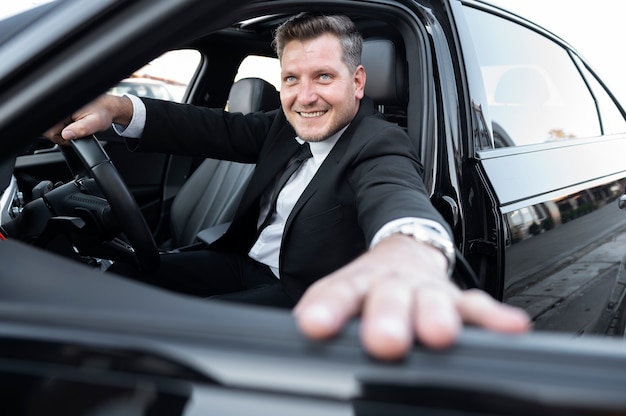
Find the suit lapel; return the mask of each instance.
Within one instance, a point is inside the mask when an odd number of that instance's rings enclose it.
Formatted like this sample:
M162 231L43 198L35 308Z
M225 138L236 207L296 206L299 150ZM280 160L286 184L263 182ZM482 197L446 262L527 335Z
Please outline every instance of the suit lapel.
M351 124L341 136L310 182L297 202L287 220L285 230L289 229L293 219L302 208L315 194L322 186L330 181L336 180L337 177L342 174L343 167L340 163L346 154L353 136L363 118L376 113L376 110L373 103L368 97L364 97L361 102L358 112Z
M252 204L256 203L263 192L269 188L279 173L282 171L299 148L299 144L295 139L295 133L290 125L286 124L280 129L276 135L270 138L271 142L263 149L253 175L248 186L247 190L244 194L240 205L245 211Z

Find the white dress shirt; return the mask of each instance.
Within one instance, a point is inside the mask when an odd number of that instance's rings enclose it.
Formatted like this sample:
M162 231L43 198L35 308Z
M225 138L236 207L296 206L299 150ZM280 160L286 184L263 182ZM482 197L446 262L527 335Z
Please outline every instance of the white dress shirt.
M322 142L309 142L312 157L304 161L300 167L290 178L280 192L277 200L276 211L269 225L262 230L256 242L249 252L250 257L269 266L275 275L279 278L279 257L283 233L287 219L296 203L313 177L340 137L347 127L347 126ZM261 211L257 225L260 226L270 209L269 204L272 196L270 191L261 198ZM300 138L295 137L299 144L305 143Z

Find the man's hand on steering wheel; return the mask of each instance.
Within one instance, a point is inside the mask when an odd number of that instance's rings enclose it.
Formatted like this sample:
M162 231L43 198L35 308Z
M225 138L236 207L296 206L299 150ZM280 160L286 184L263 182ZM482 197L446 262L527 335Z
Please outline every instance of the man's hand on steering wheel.
M129 98L109 95L103 95L94 101L81 108L66 119L52 127L43 134L55 144L66 145L67 141L82 137L86 137L98 132L106 130L114 123L126 126L131 120L133 113L133 107Z
M108 129L113 122L123 125L128 125L133 114L133 106L129 98L105 95L76 111L72 116L49 129L43 135L53 142L65 146L71 141L72 146L89 175L93 177L107 200L123 232L127 237L134 250L139 268L143 271L148 272L157 268L160 261L158 249L148 226L134 198L128 189L106 153L93 134Z

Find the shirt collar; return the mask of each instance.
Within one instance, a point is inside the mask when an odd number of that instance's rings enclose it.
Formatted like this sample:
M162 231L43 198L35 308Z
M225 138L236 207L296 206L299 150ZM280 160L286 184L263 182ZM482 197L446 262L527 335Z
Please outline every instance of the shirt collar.
M310 148L312 154L316 164L318 165L322 163L331 151L338 140L349 125L347 125L331 136L324 140L316 142L309 142ZM295 138L298 143L302 145L305 141L296 136Z

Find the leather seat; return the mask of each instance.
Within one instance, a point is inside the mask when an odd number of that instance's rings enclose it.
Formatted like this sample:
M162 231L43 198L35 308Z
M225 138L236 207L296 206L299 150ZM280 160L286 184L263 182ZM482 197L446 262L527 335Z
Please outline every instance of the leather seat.
M194 244L199 231L231 220L244 189L254 169L254 165L213 159L206 159L198 167L181 188L174 200L171 209L170 222L171 240L169 245L173 248L178 248ZM268 111L277 109L280 105L279 95L274 86L259 78L244 78L234 83L231 88L227 104L228 111L246 113L258 111Z
M403 49L398 47L390 38L370 38L363 41L362 62L367 75L365 94L377 104L379 111L384 114L387 119L405 128L407 127L408 83L407 76L408 72L406 58Z
M392 40L384 38L371 38L363 41L362 64L364 67L367 75L367 79L365 89L365 94L372 99L379 107L386 106L401 107L405 111L408 100L407 63L402 49L398 48Z

